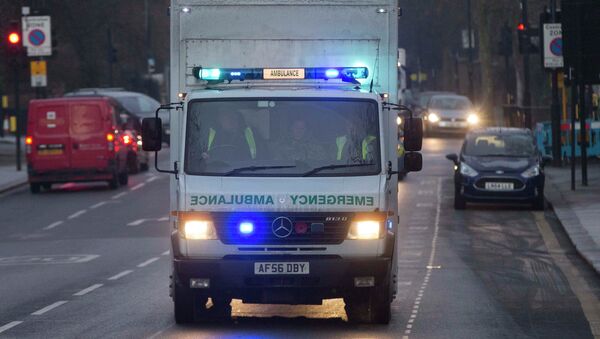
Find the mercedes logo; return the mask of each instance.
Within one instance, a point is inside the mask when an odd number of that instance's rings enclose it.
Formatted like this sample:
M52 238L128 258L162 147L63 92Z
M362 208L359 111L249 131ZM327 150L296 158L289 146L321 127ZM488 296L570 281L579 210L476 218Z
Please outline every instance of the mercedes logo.
M498 170L497 169L496 174L504 174L504 171L500 170Z
M285 238L289 236L292 232L293 228L293 224L291 220L289 218L283 217L277 217L272 223L272 230L273 234L279 238Z

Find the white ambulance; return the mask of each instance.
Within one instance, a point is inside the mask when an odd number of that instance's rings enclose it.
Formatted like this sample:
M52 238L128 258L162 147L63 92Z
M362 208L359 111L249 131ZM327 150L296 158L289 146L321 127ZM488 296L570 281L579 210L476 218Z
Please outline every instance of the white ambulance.
M289 304L320 304L324 298L343 298L350 321L384 323L390 321L390 305L395 293L398 220L398 171L420 171L421 124L416 118L405 122L404 147L398 148L397 61L398 1L387 0L257 1L173 0L171 4L171 96L173 103L160 108L156 117L143 120L143 146L148 151L161 150L160 116L170 113L171 129L170 167L158 169L171 174L172 262L171 289L177 324L229 315L232 298L248 303Z

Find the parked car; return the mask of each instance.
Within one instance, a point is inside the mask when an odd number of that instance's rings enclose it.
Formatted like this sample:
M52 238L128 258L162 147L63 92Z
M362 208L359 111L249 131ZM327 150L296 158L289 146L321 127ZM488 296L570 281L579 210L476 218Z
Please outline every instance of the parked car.
M544 210L544 166L551 158L542 157L535 144L534 136L529 129L494 127L473 130L467 134L463 143L460 154L449 154L445 157L454 162L454 181L455 185L454 204L455 209L466 209L466 202L491 202L530 203L535 210Z
M65 94L65 96L81 96L98 95L111 97L118 101L127 111L141 119L155 116L155 112L159 108L160 103L154 99L142 93L137 92L127 91L121 88L84 88ZM170 137L170 130L169 115L162 115L161 118L163 122L163 139L168 145Z
M51 99L32 100L29 105L26 144L26 152L29 184L32 193L39 193L41 186L49 190L53 183L90 181L106 181L113 190L128 183L128 175L127 158L128 148L123 142L124 129L120 120L121 106L113 99L106 97L76 97Z
M424 126L427 134L431 134L435 132L465 133L470 129L478 126L480 122L480 118L478 114L475 110L472 103L467 97L454 94L438 94L431 96L427 104L424 119L425 124Z

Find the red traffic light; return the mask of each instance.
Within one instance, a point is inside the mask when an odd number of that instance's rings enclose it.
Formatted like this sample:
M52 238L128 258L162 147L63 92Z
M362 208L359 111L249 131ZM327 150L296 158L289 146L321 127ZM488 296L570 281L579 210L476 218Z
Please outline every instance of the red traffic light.
M19 34L15 32L11 32L10 34L9 32L8 39L9 43L13 45L19 44L21 40L21 38Z
M523 23L519 23L519 26L518 24L517 28L519 31L524 31L525 29L525 25Z

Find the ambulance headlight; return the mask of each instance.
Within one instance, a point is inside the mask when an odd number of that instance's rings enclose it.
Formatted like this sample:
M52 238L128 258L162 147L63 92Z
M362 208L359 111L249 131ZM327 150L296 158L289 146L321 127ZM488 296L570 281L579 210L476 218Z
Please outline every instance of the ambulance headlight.
M204 220L188 220L184 222L183 235L186 239L193 240L210 240L217 239L216 233L214 225L212 221Z
M354 221L351 225L348 234L348 239L357 240L371 240L380 238L381 230L381 222L372 220L363 220L361 221Z

